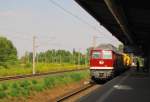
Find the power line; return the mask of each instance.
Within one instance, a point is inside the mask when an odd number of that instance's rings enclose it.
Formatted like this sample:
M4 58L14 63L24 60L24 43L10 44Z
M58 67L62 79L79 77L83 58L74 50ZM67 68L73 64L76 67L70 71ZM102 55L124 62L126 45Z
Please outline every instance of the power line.
M13 33L9 33L5 34L2 33L1 35L4 36L8 37L6 36L12 37L18 39L16 38L27 40L32 40L26 36L21 36L26 34L28 34L24 32L12 31L10 32L14 32ZM6 29L4 32L10 31L9 30ZM0 30L1 30L1 29L0 28Z
M49 2L50 2L65 12L77 19L83 23L88 25L89 26L93 29L96 30L95 26L92 25L87 22L78 16L74 14L68 10L66 9L62 6L56 2L52 0L49 0Z
M32 48L33 46L32 50L33 49L32 53L33 55L32 60L33 62L32 67L32 74L35 74L35 63L36 51L36 47L35 42L36 36L33 36L33 43Z
M50 3L51 1L51 3L59 8L65 12L78 20L87 25L94 30L98 31L100 33L102 32L94 26L89 23L80 17L74 14L68 10L66 9L61 5L53 0L49 0ZM105 35L104 34L104 36L105 36Z
M10 36L10 37L13 37L13 38L18 39L19 38L19 39L24 39L24 40L33 40L31 38L30 35L32 35L31 33L28 32L14 31L15 30L11 31L10 29L2 29L0 28L1 32L3 31L3 32L8 32L9 31L12 32L12 33L8 33L6 34L5 33L3 34L3 33L0 33L0 36ZM45 41L45 40L53 40L57 38L55 36L46 36L46 35L39 36L41 40L44 40ZM29 34L29 36L27 36L27 34ZM12 33L13 33L13 34ZM26 35L26 36L25 35Z

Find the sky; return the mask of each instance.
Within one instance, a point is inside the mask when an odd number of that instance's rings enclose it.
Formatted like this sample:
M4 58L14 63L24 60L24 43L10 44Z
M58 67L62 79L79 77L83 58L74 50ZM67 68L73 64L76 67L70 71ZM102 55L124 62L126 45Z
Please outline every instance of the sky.
M18 52L18 56L22 56L27 51L32 51L32 40L33 36L36 36L36 51L38 52L45 51L49 49L64 49L72 51L73 48L78 51L85 52L86 48L87 48L93 45L92 44L93 36L97 36L96 43L97 45L103 43L110 43L114 45L114 46L118 46L121 42L117 40L114 36L102 26L90 15L83 9L73 0L52 0L54 1L60 5L66 10L70 12L75 16L81 19L82 20L79 20L52 3L51 0L0 0L0 23L1 21L0 28L0 36L4 36L6 37L13 42L14 46L16 47Z

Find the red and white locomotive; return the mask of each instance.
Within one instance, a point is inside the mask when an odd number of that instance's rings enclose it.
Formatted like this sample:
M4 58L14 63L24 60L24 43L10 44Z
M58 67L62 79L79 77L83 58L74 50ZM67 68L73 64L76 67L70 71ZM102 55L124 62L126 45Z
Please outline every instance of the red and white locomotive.
M96 48L91 50L90 55L90 72L92 80L99 79L108 79L120 74L121 73L125 70L123 62L123 58L122 53L119 53L116 49L115 47L110 44L104 45L106 44L103 44L101 45Z

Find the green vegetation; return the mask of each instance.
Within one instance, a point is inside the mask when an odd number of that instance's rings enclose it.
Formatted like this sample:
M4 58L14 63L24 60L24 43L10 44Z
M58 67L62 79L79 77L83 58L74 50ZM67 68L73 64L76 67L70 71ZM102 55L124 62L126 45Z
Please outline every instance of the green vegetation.
M88 66L88 62L89 50L87 50L87 54L82 54L81 52L75 51L75 49L74 48L72 52L66 50L58 49L60 50L51 49L53 50L48 50L44 52L37 53L36 56L36 73L40 73L47 72L56 71L69 70L78 68L82 68L86 66ZM31 74L32 72L32 52L26 52L24 56L22 56L19 60L17 57L17 51L15 47L13 45L11 41L4 37L0 37L0 77L7 76L18 75L27 74Z
M61 64L65 63L74 64L79 64L81 65L87 63L88 59L88 55L87 54L83 54L80 52L73 50L72 52L65 50L59 50L51 49L53 50L48 50L44 52L37 53L36 56L36 62L39 63L52 63ZM26 66L29 66L32 62L32 53L30 52L26 52L24 56L21 57L20 62L24 64L26 64Z
M138 55L136 59L139 61L140 68L141 67L145 66L144 65L144 58L143 58L139 56Z
M52 64L48 63L50 64L46 63L48 64L42 63L38 63L36 66L36 73L41 73L48 72L57 71L70 70L80 68L84 68L88 66L82 65L78 66L80 65L66 64L68 63L64 64L54 64L50 63ZM28 67L25 66L27 65L20 65L16 66L12 66L11 68L4 68L0 69L0 77L6 76L21 75L28 74L32 74L32 66Z
M13 46L12 42L4 37L0 37L0 68L7 68L11 65L13 65L17 63L17 51L15 47Z
M26 98L32 94L32 95L36 93L37 92L41 92L45 90L51 89L55 87L60 87L62 85L66 85L71 83L80 81L80 80L89 78L89 71L82 71L78 72L71 72L61 75L54 76L50 76L39 78L30 79L26 80L27 79L12 81L1 82L0 85L0 97L1 99L5 98L16 97L24 97Z

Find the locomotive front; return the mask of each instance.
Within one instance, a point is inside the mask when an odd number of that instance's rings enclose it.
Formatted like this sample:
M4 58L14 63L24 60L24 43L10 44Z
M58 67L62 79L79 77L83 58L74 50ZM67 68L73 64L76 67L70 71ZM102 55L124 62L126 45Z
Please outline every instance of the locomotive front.
M106 79L112 76L113 66L114 61L113 60L114 55L113 57L113 51L109 50L102 50L98 49L100 50L91 50L90 57L90 71L92 79Z

